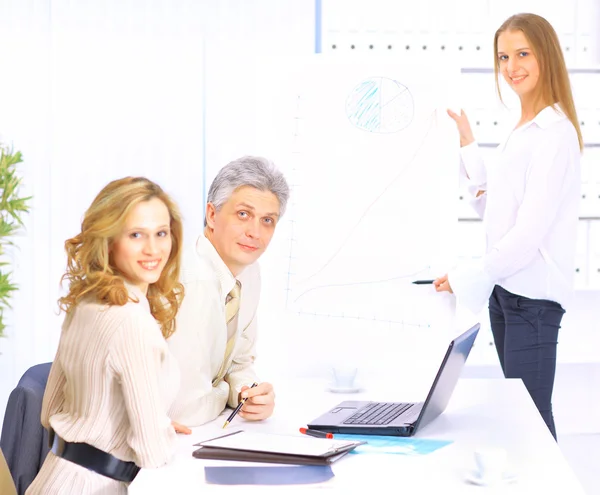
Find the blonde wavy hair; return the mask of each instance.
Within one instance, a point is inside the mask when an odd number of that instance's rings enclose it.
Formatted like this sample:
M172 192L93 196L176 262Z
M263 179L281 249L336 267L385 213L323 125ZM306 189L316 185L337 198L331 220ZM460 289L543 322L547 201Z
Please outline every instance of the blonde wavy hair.
M100 191L85 214L79 234L64 242L67 256L67 269L61 280L61 285L65 280L69 282L69 290L67 295L59 299L59 308L69 315L80 301L87 297L94 297L97 301L110 305L125 305L130 298L124 283L125 279L111 261L110 248L114 240L123 230L127 216L137 204L156 198L160 199L168 209L170 217L170 233L172 240L170 256L157 282L149 285L147 295L152 315L159 322L164 337L167 338L175 332L175 318L185 292L179 280L183 232L181 216L177 206L165 192L155 183L143 177L126 177L111 182Z
M538 15L529 13L521 13L509 17L497 30L494 37L494 47L496 88L501 101L502 99L498 78L499 71L498 46L498 37L506 31L521 31L527 39L538 62L540 75L536 90L537 91L536 100L544 105L558 105L576 129L580 150L583 150L583 141L572 93L568 72L558 37L556 32L550 23L544 18Z

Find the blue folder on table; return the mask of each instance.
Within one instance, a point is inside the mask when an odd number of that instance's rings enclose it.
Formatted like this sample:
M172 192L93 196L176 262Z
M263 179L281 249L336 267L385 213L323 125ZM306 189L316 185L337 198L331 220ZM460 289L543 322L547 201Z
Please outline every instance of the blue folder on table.
M329 480L333 478L334 474L330 466L217 466L212 466L210 467L205 467L205 474L206 482L210 484L233 485L295 485L321 483Z

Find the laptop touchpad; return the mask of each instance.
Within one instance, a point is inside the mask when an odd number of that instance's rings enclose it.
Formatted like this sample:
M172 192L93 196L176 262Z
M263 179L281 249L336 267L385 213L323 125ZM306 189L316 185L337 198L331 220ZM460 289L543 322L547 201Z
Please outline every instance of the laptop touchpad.
M330 411L333 413L345 412L357 409L356 407L338 407Z

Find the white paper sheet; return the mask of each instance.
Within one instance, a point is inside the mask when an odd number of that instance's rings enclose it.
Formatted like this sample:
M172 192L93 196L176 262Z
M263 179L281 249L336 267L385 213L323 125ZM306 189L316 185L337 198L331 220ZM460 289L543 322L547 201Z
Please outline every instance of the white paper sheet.
M343 449L354 442L324 439L307 436L299 436L253 433L242 431L238 433L207 441L202 442L202 446L218 447L239 450L288 454L292 455L321 456L327 455Z

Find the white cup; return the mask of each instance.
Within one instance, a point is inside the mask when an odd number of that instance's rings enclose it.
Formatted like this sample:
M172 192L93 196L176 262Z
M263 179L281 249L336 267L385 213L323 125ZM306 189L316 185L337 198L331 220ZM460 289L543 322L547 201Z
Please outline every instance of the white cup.
M348 366L336 366L332 368L333 383L336 388L345 389L349 389L354 387L355 380L358 370L356 367Z
M506 462L507 454L505 449L497 448L483 448L475 451L475 464L479 473L481 480L489 484L496 483L503 479L502 478L506 469Z
M507 462L507 450L500 448L481 448L474 452L475 461L480 479L488 484L492 484L501 481L505 473Z

